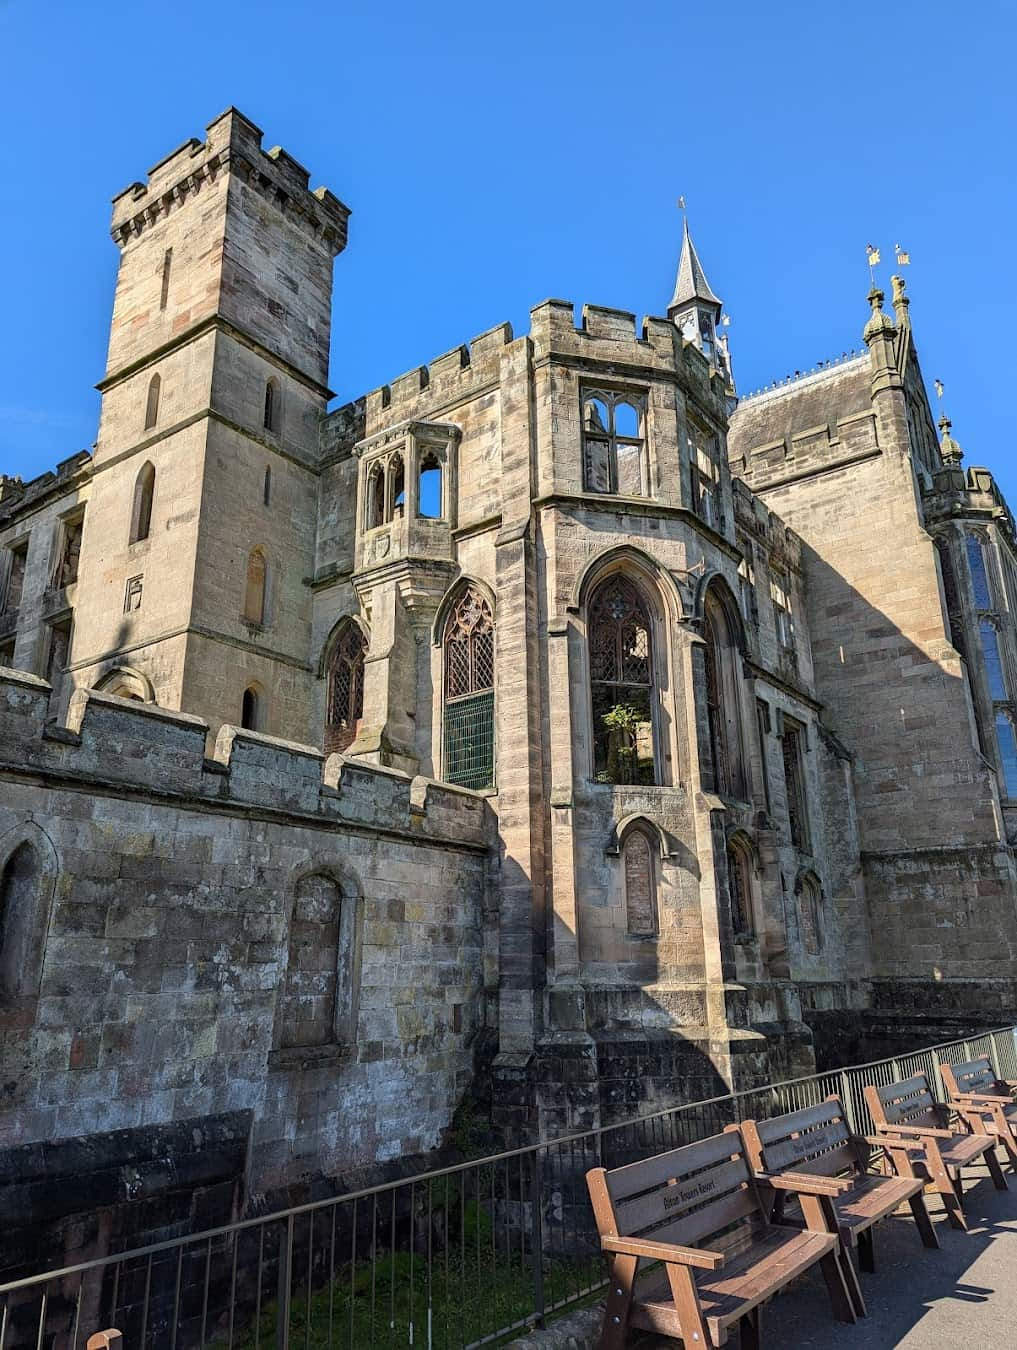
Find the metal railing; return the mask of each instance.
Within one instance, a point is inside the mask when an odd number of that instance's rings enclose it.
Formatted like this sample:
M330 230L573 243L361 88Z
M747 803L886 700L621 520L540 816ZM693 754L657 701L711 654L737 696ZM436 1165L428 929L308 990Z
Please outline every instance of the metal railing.
M584 1175L594 1165L611 1167L707 1137L738 1120L776 1115L840 1095L855 1131L872 1132L862 1088L926 1073L942 1096L941 1062L958 1063L989 1053L1000 1077L1017 1078L1017 1028L1009 1028L879 1061L716 1097L398 1181L158 1243L0 1285L0 1350L31 1345L39 1350L77 1350L97 1327L117 1327L132 1350L186 1350L206 1346L234 1350L393 1350L397 1347L462 1350L496 1343L598 1293L605 1281Z

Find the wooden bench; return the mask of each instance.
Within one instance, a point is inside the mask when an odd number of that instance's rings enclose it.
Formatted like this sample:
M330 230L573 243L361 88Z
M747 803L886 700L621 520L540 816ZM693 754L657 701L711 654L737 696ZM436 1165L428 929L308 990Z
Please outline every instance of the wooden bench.
M951 1104L973 1133L993 1135L1006 1151L1013 1171L1017 1171L1017 1103L1014 1099L1017 1081L998 1079L987 1055L968 1063L955 1065L941 1064L944 1085Z
M1009 1189L995 1153L996 1141L994 1136L958 1132L951 1127L951 1108L936 1101L924 1074L908 1080L883 1087L866 1086L864 1094L875 1128L899 1175L918 1175L930 1181L941 1195L949 1220L954 1227L966 1230L967 1224L963 1211L962 1170L983 1158L997 1189Z
M924 1180L913 1176L878 1176L868 1173L870 1149L883 1146L882 1137L858 1137L851 1132L841 1101L834 1095L821 1104L766 1120L743 1122L740 1128L747 1146L749 1159L764 1191L776 1174L796 1173L834 1178L844 1183L840 1192L822 1200L830 1209L846 1255L857 1246L860 1267L868 1272L874 1269L873 1228L906 1202L910 1207L925 1247L938 1248L939 1244L923 1200ZM772 1189L773 1205L771 1216L776 1222L784 1222L785 1189ZM858 1302L855 1310L864 1313L864 1305Z
M834 1192L837 1183L821 1176L796 1179L807 1226L804 1230L771 1223L763 1207L740 1134L726 1132L700 1142L612 1170L596 1168L586 1174L603 1248L610 1268L610 1284L599 1350L623 1350L629 1327L683 1339L687 1350L724 1346L730 1327L739 1326L741 1350L756 1350L761 1343L760 1306L816 1263L820 1264L836 1317L850 1323L858 1317L849 1293L839 1241L817 1197ZM640 1262L661 1262L664 1268L650 1273L635 1286ZM694 1245L715 1238L706 1249Z

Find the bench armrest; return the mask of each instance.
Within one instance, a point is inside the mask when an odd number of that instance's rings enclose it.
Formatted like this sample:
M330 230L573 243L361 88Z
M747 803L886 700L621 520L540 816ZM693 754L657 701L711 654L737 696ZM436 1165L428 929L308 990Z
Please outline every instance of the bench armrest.
M705 1249L691 1248L669 1243L627 1237L601 1236L601 1247L604 1252L633 1256L649 1260L658 1260L666 1263L687 1265L713 1271L722 1268L725 1262L725 1254Z
M857 1143L863 1144L872 1148L884 1148L891 1147L895 1142L891 1136L885 1135L853 1135L852 1140ZM908 1142L902 1139L895 1141L899 1145L903 1145Z
M919 1139L927 1137L931 1138L952 1139L956 1135L953 1130L934 1127L919 1127L879 1122L876 1127L879 1132L891 1138L895 1135Z
M966 1093L955 1096L953 1100L957 1108L976 1106L983 1104L1015 1105L1014 1100L1012 1096L975 1093Z
M757 1170L754 1174L755 1179L779 1190L829 1196L836 1196L853 1189L856 1179L790 1171L775 1173Z

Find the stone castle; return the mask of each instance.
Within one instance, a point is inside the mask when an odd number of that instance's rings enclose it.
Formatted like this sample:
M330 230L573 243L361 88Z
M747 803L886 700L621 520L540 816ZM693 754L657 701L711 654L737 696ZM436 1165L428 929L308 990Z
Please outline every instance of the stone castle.
M937 437L899 278L889 314L875 288L862 351L739 401L720 311L686 227L673 298L660 318L545 300L521 337L504 324L330 413L331 269L347 243L348 208L232 108L114 199L112 235L121 252L97 444L30 483L0 478L0 1135L12 1173L51 1189L79 1169L84 1135L96 1170L150 1167L171 1134L214 1203L284 1187L426 1152L440 1145L459 1103L482 1084L509 1138L583 1127L824 1063L854 1038L1017 1019L1017 741L1017 550L1013 519L988 469L966 469L945 418Z

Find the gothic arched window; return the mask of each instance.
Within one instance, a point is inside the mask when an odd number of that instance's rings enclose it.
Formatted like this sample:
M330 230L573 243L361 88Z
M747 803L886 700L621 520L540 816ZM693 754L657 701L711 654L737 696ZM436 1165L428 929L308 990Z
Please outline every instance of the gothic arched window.
M267 561L262 548L256 547L250 554L247 562L243 616L250 623L263 624L265 619L265 600L267 576Z
M589 652L594 738L594 773L597 781L619 784L653 784L656 780L652 717L653 668L650 617L636 586L622 575L612 575L599 585L589 604Z
M378 460L369 472L367 481L366 528L371 529L381 526L385 521L385 493L384 480L385 472L384 465Z
M754 934L752 896L754 863L749 844L743 839L732 839L728 845L728 879L732 930L735 937L746 937Z
M635 828L628 833L622 849L624 875L627 931L634 936L656 936L658 931L656 895L656 880L653 859L653 847L647 834L643 829Z
M159 374L154 374L149 382L147 394L144 428L146 430L154 428L158 421L161 384L161 378Z
M129 543L136 543L148 538L150 533L156 474L155 468L150 462L146 462L138 473L135 484Z
M263 414L263 425L266 430L273 431L277 430L278 393L275 379L269 379L265 384Z
M328 658L327 672L326 713L323 749L326 754L345 751L354 741L363 712L364 666L367 645L365 637L356 623L349 621L334 642Z
M387 483L388 507L386 518L390 520L403 516L405 504L405 472L402 457L397 453L389 460L387 468Z
M446 781L477 790L494 786L494 621L489 603L475 587L466 587L448 613L443 635L444 695L444 777Z
M418 484L418 514L424 518L440 519L443 514L443 497L442 466L436 455L428 452L420 461Z
M708 741L702 774L704 788L722 795L744 797L745 786L741 747L739 702L738 651L732 620L725 605L711 589L705 597L703 631Z

